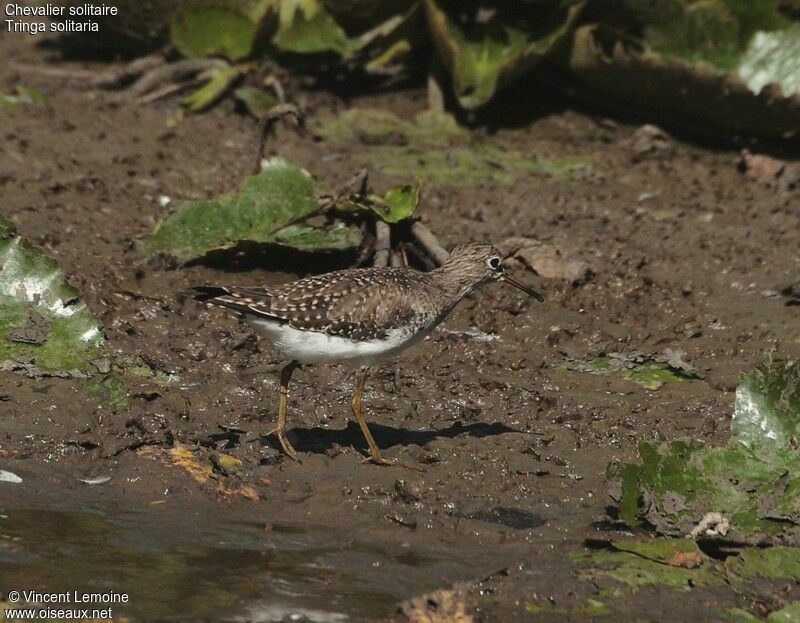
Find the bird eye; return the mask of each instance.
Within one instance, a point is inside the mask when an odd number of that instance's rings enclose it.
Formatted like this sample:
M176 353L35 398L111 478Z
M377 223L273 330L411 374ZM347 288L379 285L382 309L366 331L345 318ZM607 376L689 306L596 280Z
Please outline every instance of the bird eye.
M498 270L501 266L501 259L498 257L492 257L489 261L488 263L490 268L494 270Z

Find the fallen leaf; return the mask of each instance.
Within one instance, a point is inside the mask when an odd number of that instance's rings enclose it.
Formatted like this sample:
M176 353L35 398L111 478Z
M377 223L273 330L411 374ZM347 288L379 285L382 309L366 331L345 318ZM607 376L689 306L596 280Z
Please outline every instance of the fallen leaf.
M0 216L0 368L24 371L31 377L41 376L86 377L95 371L90 361L106 354L98 321L80 297L78 291L67 283L55 261L26 239L18 235L12 222Z
M180 204L174 213L163 220L146 242L151 253L164 252L185 260L202 256L213 250L233 247L238 242L267 242L295 247L301 250L325 250L346 248L357 245L361 238L359 232L347 226L311 227L300 222L320 210L313 182L308 172L283 158L277 157L264 161L261 172L248 178L239 192L209 200L189 201Z
M585 281L591 274L589 265L584 261L569 259L559 247L533 239L516 237L507 239L500 244L499 248L505 257L517 260L527 268L544 278L567 280L574 283Z
M451 76L453 89L459 104L466 109L476 109L486 104L502 86L534 67L555 47L568 36L584 5L584 1L566 0L546 3L538 2L535 11L522 3L498 3L491 8L476 9L473 5L432 0L424 0L428 24L438 57Z

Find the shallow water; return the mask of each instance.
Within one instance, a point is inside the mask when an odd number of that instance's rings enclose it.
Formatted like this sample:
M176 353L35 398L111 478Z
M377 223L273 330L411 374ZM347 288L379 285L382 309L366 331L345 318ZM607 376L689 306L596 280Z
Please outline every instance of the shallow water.
M120 513L88 508L77 510L43 510L0 507L0 594L20 591L104 593L110 591L129 594L129 603L113 605L115 621L123 616L142 621L190 620L271 621L371 621L391 613L395 604L408 596L434 588L453 564L464 565L466 561L430 557L410 551L380 551L343 539L290 526L238 523L199 525L190 517L166 518L153 509Z

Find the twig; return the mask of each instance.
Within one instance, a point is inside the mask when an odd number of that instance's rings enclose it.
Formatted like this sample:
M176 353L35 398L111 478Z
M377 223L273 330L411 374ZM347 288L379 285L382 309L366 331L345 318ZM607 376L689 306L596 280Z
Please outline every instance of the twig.
M281 104L286 103L286 96L285 91L280 81L274 73L264 78L262 84L267 87L272 87L278 99Z
M410 244L405 247L407 254L412 256L418 264L420 264L425 271L429 271L434 269L438 266L431 257L416 245Z
M355 194L361 196L366 196L368 189L368 174L366 169L361 169L352 177L342 185L339 188L333 195L325 194L319 196L320 209L324 212L333 208L341 199L347 195ZM358 188L355 193L351 192L356 185Z
M375 236L371 229L362 226L363 237L356 254L356 258L354 264L357 267L365 266L368 260L373 257L373 253L375 241Z
M165 84L173 84L183 82L205 71L212 69L226 66L226 62L216 59L187 59L157 67L146 73L127 89L127 94L139 98Z
M391 255L390 261L391 267L398 267L402 268L408 266L408 262L402 245L399 245L394 251Z
M27 74L36 74L53 79L76 83L80 86L92 88L115 89L162 65L166 62L164 56L160 53L142 57L134 60L127 64L98 73L97 71L81 69L71 69L12 63L12 69Z
M445 109L444 94L440 84L433 72L430 72L427 77L427 87L428 109L437 112L443 112Z
M196 80L186 81L187 82L169 84L159 89L153 91L144 95L137 100L141 103L146 104L151 103L168 97L176 93L181 92L194 87L200 83Z
M411 230L412 235L418 243L431 257L439 266L447 260L449 254L440 244L432 232L424 225L419 221L412 223Z
M131 450L137 450L142 447L147 446L164 446L169 445L168 439L161 439L153 437L149 437L147 438L141 438L131 442L113 450L111 453L103 455L103 458L109 458L117 456L123 452Z
M305 129L305 115L301 108L294 104L278 104L270 109L264 116L259 124L259 139L254 169L256 175L261 169L261 162L264 157L267 140L271 133L274 126L277 121L286 118L293 120L295 128L299 135L303 136Z
M382 220L378 219L375 223L376 240L375 245L375 253L373 263L374 267L383 267L388 266L390 254L391 230L389 224Z

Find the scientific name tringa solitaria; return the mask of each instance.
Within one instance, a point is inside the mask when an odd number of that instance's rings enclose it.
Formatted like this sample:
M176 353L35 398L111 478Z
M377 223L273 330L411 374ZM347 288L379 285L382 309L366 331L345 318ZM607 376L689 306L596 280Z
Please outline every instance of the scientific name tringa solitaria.
M284 451L295 460L298 454L285 436L288 385L294 370L299 363L341 362L363 368L352 397L351 407L369 446L370 456L367 460L377 464L392 464L383 457L368 428L361 411L361 400L369 368L395 355L420 340L442 321L459 301L481 284L491 281L504 281L541 301L540 295L506 274L499 251L490 244L471 242L456 247L442 266L430 272L421 272L407 268L388 267L344 270L306 278L277 287L197 287L195 299L236 310L264 334L270 343L288 356L291 362L282 369L281 376L277 426L270 434L276 434Z

